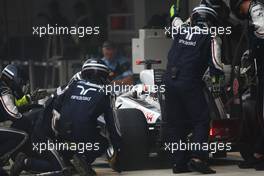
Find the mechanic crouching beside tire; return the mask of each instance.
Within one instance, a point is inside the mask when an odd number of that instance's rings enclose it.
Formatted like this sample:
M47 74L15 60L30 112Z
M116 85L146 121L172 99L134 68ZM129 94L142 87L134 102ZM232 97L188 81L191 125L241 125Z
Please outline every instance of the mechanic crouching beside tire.
M0 175L5 176L8 174L1 168L9 161L10 157L13 157L16 152L25 144L28 138L28 134L23 130L28 128L29 123L25 117L20 113L16 102L25 102L22 97L25 97L23 89L28 81L27 77L21 68L15 65L10 64L5 67L0 76L0 122L11 121L13 122L11 127L0 127Z
M248 25L249 23L248 29L249 43L250 59L255 59L257 64L257 75L258 79L257 94L257 98L256 102L257 106L257 117L261 124L259 127L261 128L262 134L260 134L255 144L249 144L251 149L254 145L253 153L251 154L251 151L245 151L251 155L253 155L245 161L239 164L239 168L254 168L257 170L264 170L264 122L263 124L264 118L263 106L264 90L264 31L264 0L230 0L230 6L232 11L239 19L244 20L248 20ZM241 146L241 152L245 152L244 146Z
M55 102L53 113L53 125L52 127L55 133L60 139L78 144L81 143L91 143L94 147L92 150L81 153L74 153L73 160L74 158L74 166L80 175L90 175L88 176L96 175L96 172L91 168L91 164L95 161L95 159L105 153L109 145L107 138L101 135L98 126L98 119L100 115L104 115L104 119L108 130L112 146L111 151L112 154L110 159L114 162L118 162L117 158L120 151L121 137L118 126L118 122L114 115L110 94L105 91L105 86L108 82L109 69L102 60L94 59L89 59L83 65L81 73L82 80L76 80L69 84L57 98ZM117 163L116 171L121 172L121 168L119 168Z
M191 22L190 26L183 23L180 18L176 16L173 21L174 24L183 24L177 27L177 31L182 30L181 32L177 32L173 37L174 41L168 55L168 60L167 69L164 78L166 89L165 97L167 118L166 116L168 137L166 141L172 145L176 145L180 146L180 142L187 144L187 136L192 132L193 136L190 142L200 145L208 142L210 117L208 105L204 95L205 84L202 79L204 74L210 63L214 63L212 68L220 72L222 63L220 62L221 58L210 49L222 47L215 47L215 37L213 37L209 34L202 33L202 28L206 27L208 28L217 26L217 21L218 15L214 9L200 5L194 9L190 18ZM201 149L185 151L179 148L174 151L169 151L171 157L170 158L173 165L173 173L181 173L194 171L206 174L217 173L209 167L207 163L210 151ZM193 30L197 31L193 34Z

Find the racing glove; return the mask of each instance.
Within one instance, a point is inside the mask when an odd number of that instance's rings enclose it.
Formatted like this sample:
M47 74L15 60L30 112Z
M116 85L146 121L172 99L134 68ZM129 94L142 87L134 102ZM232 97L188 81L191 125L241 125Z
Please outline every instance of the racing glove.
M179 16L180 6L180 0L176 0L176 3L175 4L171 6L170 11L170 16L172 20L174 17L178 17Z
M46 91L41 91L38 89L37 89L30 94L24 95L22 98L18 99L15 100L15 105L18 107L22 107L28 105L32 102L35 102L46 97L48 95Z
M30 104L30 100L31 102L30 97L29 95L24 95L23 97L19 99L15 99L15 105L18 107L20 107Z

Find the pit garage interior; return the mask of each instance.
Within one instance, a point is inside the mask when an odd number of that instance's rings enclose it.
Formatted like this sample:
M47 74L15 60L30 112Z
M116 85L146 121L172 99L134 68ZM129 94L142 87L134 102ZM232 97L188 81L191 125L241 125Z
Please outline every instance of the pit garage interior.
M177 0L22 0L0 0L0 71L8 64L12 63L20 65L26 70L29 76L31 91L38 89L52 92L56 88L67 83L75 73L79 72L84 61L89 58L102 58L102 45L104 41L111 41L115 43L120 53L129 59L132 66L133 76L136 84L140 82L140 73L146 69L146 65L138 65L137 60L151 59L158 60L162 60L160 64L151 65L153 69L166 69L167 55L173 40L167 36L166 37L164 28L170 25L169 12L171 6ZM172 175L168 162L156 157L156 153L151 153L150 158L146 162L144 167L138 170L126 171L118 174L110 168L104 157L98 159L94 164L94 168L99 176L121 175L136 176L142 175L146 176L151 175ZM256 172L251 169L240 170L237 165L242 158L237 149L226 154L219 153L219 157L211 158L210 163L219 176L240 175L238 176L259 175L263 175L263 172ZM80 39L75 35L46 35L42 36L34 35L34 27L46 26L48 24L67 26L74 26L83 25L98 26L100 30L99 35L93 35L85 36ZM226 62L230 67L226 69L232 70L231 65L237 64L237 58L241 58L246 44L245 39L239 34L234 34L228 43L225 47ZM225 110L220 100L216 100L216 108L221 109L217 114L218 117L228 118L241 115L241 108L239 104L234 103L232 108ZM180 17L185 20L188 18L193 8L199 4L201 0L180 0ZM227 125L228 130L237 129L236 122L234 121ZM233 18L233 24L241 24L242 27L247 23ZM7 126L11 123L7 122L5 123L0 123L0 126ZM248 97L236 97L238 101ZM228 71L229 75L225 75L230 79L231 71ZM211 129L210 133L215 133L214 129ZM181 175L196 175L194 173ZM230 0L224 0L226 3ZM242 32L241 28L237 29ZM153 117L156 113L154 110Z
M148 28L148 23L150 28L161 28L167 25L168 10L173 2L173 0L164 1L152 0L112 0L85 1L69 0L61 1L27 0L23 1L15 0L1 0L0 36L1 46L1 68L9 62L20 62L29 68L32 88L51 88L65 83L78 69L85 57L100 56L100 48L103 41L108 40L116 42L120 47L123 53L132 61L132 38L139 38L139 29ZM32 35L33 31L32 27L50 23L64 23L74 26L80 17L77 10L83 10L86 17L91 19L93 26L100 24L100 36L91 36L89 43L91 52L86 56L80 55L78 43L75 43L72 38L65 36L48 36L38 37ZM193 7L200 2L191 0L193 1L181 1L181 16L186 18ZM158 20L165 24L154 24ZM43 70L43 66L45 69L40 74L39 70ZM158 36L155 38L160 38L165 36ZM58 18L51 18L56 15ZM39 81L41 77L45 79ZM81 8L82 4L84 8Z

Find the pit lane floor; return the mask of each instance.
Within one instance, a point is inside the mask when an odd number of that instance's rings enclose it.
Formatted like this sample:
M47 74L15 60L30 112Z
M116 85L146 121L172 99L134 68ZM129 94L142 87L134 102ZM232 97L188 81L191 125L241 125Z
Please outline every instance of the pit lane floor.
M101 158L96 161L94 165L94 169L96 170L98 176L120 176L118 175L125 176L169 176L173 175L168 165L163 163L159 160L155 158L151 159L149 163L147 164L146 165L144 169L136 171L125 171L120 174L118 174L114 172L109 168L107 163L105 162L103 158ZM227 158L221 159L211 159L210 161L212 168L216 170L218 174L212 174L215 176L250 176L248 175L255 176L263 176L264 172L264 171L256 171L253 169L239 169L237 165L241 159L241 158L238 153L230 153ZM193 172L194 173L182 174L176 174L179 175L183 176L196 175L201 175L201 174ZM29 176L28 174L24 174L23 176Z

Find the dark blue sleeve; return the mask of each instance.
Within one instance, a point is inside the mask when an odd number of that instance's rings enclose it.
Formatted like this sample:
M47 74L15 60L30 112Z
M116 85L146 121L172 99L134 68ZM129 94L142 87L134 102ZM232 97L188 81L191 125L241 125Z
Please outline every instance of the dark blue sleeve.
M59 94L57 89L57 93L55 97L54 104L54 109L58 111L59 113L61 109L66 96L69 94L70 90L72 87L74 83L74 81L72 84L65 86L64 86L60 92Z

